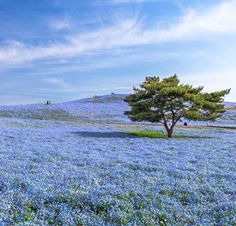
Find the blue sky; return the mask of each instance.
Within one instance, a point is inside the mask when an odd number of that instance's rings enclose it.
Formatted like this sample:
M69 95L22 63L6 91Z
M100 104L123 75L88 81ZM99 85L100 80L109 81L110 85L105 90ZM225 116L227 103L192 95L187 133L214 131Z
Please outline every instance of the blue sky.
M148 75L158 75L163 77L177 73L182 82L205 86L205 91L211 91L228 88L232 89L226 100L236 102L236 0L230 0L123 0L42 0L38 1L26 0L0 0L0 74L1 78L0 87L0 104L18 104L43 102L49 100L60 102L96 95L111 93L129 93L134 85L138 85Z

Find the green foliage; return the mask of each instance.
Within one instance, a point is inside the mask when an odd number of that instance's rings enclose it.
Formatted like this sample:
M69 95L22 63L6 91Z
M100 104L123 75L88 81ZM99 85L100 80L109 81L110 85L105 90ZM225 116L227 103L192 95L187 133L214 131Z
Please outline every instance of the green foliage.
M221 116L224 112L223 97L229 93L230 89L209 93L202 93L203 87L194 87L190 85L181 84L176 74L162 80L158 77L146 77L145 81L141 84L139 88L134 88L134 92L126 97L125 100L131 106L131 110L124 113L133 121L143 121L158 122L162 123L166 129L168 137L172 136L174 125L182 118L193 120L198 120L203 121L214 120Z
M140 137L155 138L167 138L168 136L162 132L160 131L153 131L137 130L133 130L135 131L131 131L128 133L134 136ZM174 135L171 137L176 138L208 138L210 137L206 137L202 136L203 137L197 136L192 136L178 135Z
M132 131L128 133L130 134L138 137L142 137L155 138L166 138L166 135L163 133L158 131L154 132L156 131L149 131L135 130L137 131Z

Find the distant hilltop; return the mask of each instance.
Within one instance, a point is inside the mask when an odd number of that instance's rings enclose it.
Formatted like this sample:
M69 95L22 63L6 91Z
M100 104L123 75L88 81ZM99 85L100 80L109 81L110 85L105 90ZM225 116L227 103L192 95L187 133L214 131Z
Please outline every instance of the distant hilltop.
M123 101L124 99L128 94L120 94L110 93L112 94L102 95L95 95L91 97L80 99L68 102L65 103L109 103ZM236 102L231 102L225 101L224 104L226 109L236 109Z
M80 99L69 101L64 102L60 103L51 101L50 99L45 101L44 103L27 104L11 105L0 105L0 110L3 109L11 109L17 107L17 110L19 107L24 108L39 107L43 105L48 105L49 108L49 106L62 105L68 104L70 105L86 103L112 103L123 102L124 98L129 94L120 94L110 93L112 94L102 95L94 95L90 97ZM227 102L224 102L226 110L227 109L236 109L236 102L230 102L226 101ZM126 103L125 103L126 105L128 104Z
M43 103L37 104L24 105L0 106L0 117L9 118L29 119L50 120L70 121L83 122L92 122L90 121L129 123L131 123L127 116L123 115L125 111L129 110L128 104L123 100L128 94L113 94L99 96L95 95L88 98L81 99L62 103L54 103L48 100ZM187 124L191 125L214 125L235 126L235 117L236 103L225 102L226 109L228 110L220 119L215 122L200 122L202 123L190 122Z
M224 102L225 108L228 109L236 109L236 103L234 102Z
M78 102L81 103L108 103L120 101L124 101L122 100L128 95L126 94L118 94L112 93L112 94L97 96L99 95L95 95L91 97L77 100L73 101L70 102L72 103Z

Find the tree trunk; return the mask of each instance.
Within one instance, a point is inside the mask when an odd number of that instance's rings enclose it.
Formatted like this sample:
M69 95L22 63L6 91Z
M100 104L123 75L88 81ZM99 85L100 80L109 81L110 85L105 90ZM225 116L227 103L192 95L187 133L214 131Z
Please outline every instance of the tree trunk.
M167 130L167 134L168 138L171 138L173 133L173 129L171 128Z
M167 135L170 139L172 137L173 131L173 126L172 126L169 128L167 124L168 123L164 123L164 126L167 132Z
M164 126L167 132L168 139L169 138L171 138L173 134L173 130L176 124L180 119L182 117L177 117L174 121L174 117L172 120L172 124L168 126L168 124L165 118L164 118L163 122L164 120Z

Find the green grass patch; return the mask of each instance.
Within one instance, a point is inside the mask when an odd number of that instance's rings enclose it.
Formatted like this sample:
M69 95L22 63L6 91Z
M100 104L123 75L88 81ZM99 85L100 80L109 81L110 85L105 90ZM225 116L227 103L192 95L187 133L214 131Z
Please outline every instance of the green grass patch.
M161 131L157 131L141 130L135 130L133 131L132 131L127 132L131 135L138 137L157 138L168 138L168 136L164 133ZM210 138L208 137L193 136L177 135L173 135L172 138Z
M138 130L134 130L136 131L131 131L128 133L134 136L141 137L157 138L165 138L167 137L163 132L159 131L150 131Z

